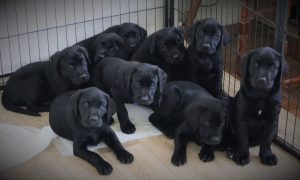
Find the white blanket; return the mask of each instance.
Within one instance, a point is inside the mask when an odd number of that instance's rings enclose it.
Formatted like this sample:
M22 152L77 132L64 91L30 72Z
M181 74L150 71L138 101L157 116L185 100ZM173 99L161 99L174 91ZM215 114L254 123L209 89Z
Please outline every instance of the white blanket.
M47 148L53 139L55 145L59 151L63 156L69 156L73 154L72 142L57 136L52 130L49 125L41 129L23 126L18 126L7 124L0 124L0 171L16 166L29 160ZM148 120L149 115L153 112L149 108L138 106L126 104L129 115L132 122L136 127L136 133L128 135L121 132L118 119L117 119L116 115L114 116L115 122L112 126L113 129L122 143L133 140L139 139L156 135L161 134L161 132L154 128ZM88 148L91 150L95 150L106 146L101 142L98 146L92 146Z

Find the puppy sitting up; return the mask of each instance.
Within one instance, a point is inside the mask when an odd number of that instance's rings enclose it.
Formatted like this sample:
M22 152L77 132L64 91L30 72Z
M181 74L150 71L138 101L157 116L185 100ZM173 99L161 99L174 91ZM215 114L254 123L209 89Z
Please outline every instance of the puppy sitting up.
M109 121L115 112L115 106L111 98L96 87L85 88L74 93L66 93L59 96L55 99L51 105L49 116L49 122L51 127L55 133L62 137L73 141L73 154L87 161L95 167L100 174L106 175L111 173L113 169L111 165L103 159L97 154L88 150L87 145L96 145L103 140L114 152L120 162L127 164L132 162L134 158L132 154L125 150L119 141L116 135L109 126Z
M241 72L243 76L240 89L234 99L231 99L231 105L228 107L232 107L229 120L230 128L229 133L231 136L225 138L233 149L231 156L236 163L240 165L245 165L249 163L249 146L260 145L259 156L262 163L271 166L277 164L277 158L271 150L271 145L273 137L276 135L278 126L279 115L281 108L282 95L281 88L281 78L287 71L287 66L283 57L273 49L269 47L264 47L250 51L242 61Z
M204 144L199 154L199 157L202 161L207 162L214 159L214 145L218 145L221 141L225 119L226 108L224 103L220 100L214 97L203 88L194 83L183 81L174 81L166 84L161 97L161 102L158 108L155 109L153 114L149 118L150 122L157 128L163 132L169 138L175 138L175 146L173 155L171 161L174 165L178 166L183 165L186 161L186 148L189 140L193 140L199 144Z
M93 84L111 95L115 102L117 107L117 114L120 124L122 132L130 134L136 131L135 126L130 122L126 108L124 103L135 103L139 105L148 105L158 104L158 103L162 89L167 80L167 76L165 72L157 66L152 65L144 63L134 62L129 62L122 59L109 57L111 58L105 58L98 63L95 69L93 76Z

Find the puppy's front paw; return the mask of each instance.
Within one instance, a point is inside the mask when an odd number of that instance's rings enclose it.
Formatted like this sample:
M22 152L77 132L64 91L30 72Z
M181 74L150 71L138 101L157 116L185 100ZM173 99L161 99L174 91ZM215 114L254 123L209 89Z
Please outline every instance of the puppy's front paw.
M97 165L96 168L99 173L100 174L104 175L108 175L112 173L113 169L111 165L109 163L105 162L102 163Z
M186 155L183 153L174 153L172 156L171 161L173 165L178 166L182 165L186 163Z
M134 156L130 153L128 151L124 150L125 151L122 151L117 154L117 158L121 163L128 164L132 162L133 162L134 158Z
M136 129L134 125L129 121L125 124L123 125L121 125L121 129L123 133L130 134L134 133Z
M212 149L210 148L208 148L205 146L204 145L200 152L198 156L200 160L202 160L204 162L209 162L213 160L214 160L214 153Z
M275 155L272 153L271 153L267 155L260 155L260 160L262 163L263 164L271 166L277 165L277 160L278 162L276 155Z
M234 153L233 155L233 159L238 165L242 165L243 166L249 163L250 162L249 153Z

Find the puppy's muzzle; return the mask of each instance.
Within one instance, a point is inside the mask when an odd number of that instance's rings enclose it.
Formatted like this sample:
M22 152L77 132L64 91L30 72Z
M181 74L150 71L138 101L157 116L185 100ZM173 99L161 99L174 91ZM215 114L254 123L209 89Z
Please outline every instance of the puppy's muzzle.
M80 77L80 80L85 81L89 80L89 75L85 73L81 75L80 75L79 79Z
M94 127L98 127L102 125L102 121L96 116L91 116L90 118L89 116L89 121L91 126Z
M208 43L204 43L203 45L202 43L202 48L207 51L208 50L210 49L210 44Z
M210 139L211 144L214 145L219 144L221 140L221 137L217 136L212 136Z
M129 44L129 46L130 48L135 49L136 48L136 44L134 43L133 43Z

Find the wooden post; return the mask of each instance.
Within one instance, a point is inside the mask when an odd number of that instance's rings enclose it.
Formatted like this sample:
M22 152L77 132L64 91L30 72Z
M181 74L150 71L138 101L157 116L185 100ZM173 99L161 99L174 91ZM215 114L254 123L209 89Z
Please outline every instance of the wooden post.
M185 38L188 39L188 31L191 26L193 23L197 14L199 8L201 3L201 0L191 0L190 4L190 8L189 8L186 22L185 27L186 27L185 32Z
M247 10L248 4L248 0L242 0L242 3L245 5L242 5L241 10L239 24L239 30L238 43L238 47L239 53L237 59L238 70L237 71L237 75L240 76L240 68L241 61L244 56L246 53L248 48L249 34L249 25L248 8Z

